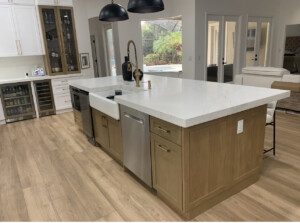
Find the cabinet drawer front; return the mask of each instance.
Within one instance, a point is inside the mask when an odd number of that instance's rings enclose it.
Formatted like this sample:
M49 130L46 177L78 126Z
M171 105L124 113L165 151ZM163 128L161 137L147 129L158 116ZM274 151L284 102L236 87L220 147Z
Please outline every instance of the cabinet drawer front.
M53 87L53 94L56 95L69 94L70 96L70 90L68 86L57 86Z
M53 87L58 86L68 86L69 84L68 83L68 79L53 79L52 82Z
M177 209L182 210L183 197L182 180L182 169L181 148L177 145L166 140L152 133L151 138L152 166L153 170L153 181L154 187L157 191L160 194L172 205Z
M71 98L70 95L69 95L65 94L67 95L54 96L55 103L56 109L57 110L67 109L72 108Z
M182 131L181 127L177 126L167 122L161 120L156 118L151 117L150 121L151 131L152 132L158 135L175 143L179 145L181 145L182 141Z

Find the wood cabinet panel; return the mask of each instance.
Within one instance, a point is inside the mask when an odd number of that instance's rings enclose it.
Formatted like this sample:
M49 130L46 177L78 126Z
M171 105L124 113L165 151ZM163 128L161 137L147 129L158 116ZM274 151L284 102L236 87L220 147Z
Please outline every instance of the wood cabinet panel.
M94 109L92 109L93 122L94 132L96 142L106 149L108 149L110 145L109 142L109 136L108 125L108 121L105 115L98 111Z
M100 144L107 153L117 160L121 162L123 162L123 154L122 133L121 125L120 121L111 118L105 114L92 108L93 124L95 138L96 142Z
M266 117L264 108L260 108L249 112L244 112L240 113L232 118L230 123L232 135L233 133L237 136L233 138L234 151L233 156L233 171L234 175L233 177L235 181L241 180L246 177L254 171L261 165L264 147L265 127ZM244 131L243 133L236 135L236 124L240 119L244 119Z
M189 177L189 201L191 206L196 205L198 200L202 198L225 188L230 180L232 171L231 167L232 163L233 148L228 145L228 138L230 135L227 128L227 119L221 119L216 122L212 122L201 125L196 128L192 128L189 133L189 170L190 168Z
M122 132L121 125L120 121L114 120L110 118L108 118L108 122L109 140L110 144L109 149L109 151L114 157L115 158L122 162L123 162L123 151L122 136Z
M181 127L177 126L159 119L151 117L150 122L150 126L151 132L155 133L156 134L179 145L181 145L182 134L182 130Z
M154 134L151 134L151 146L153 175L153 179L154 187L160 195L164 197L166 201L172 205L175 209L182 210L182 175L181 148L177 145L166 140Z
M160 196L169 204L183 216L190 219L218 203L243 189L257 181L261 170L266 116L266 106L262 106L188 128L173 127L173 125L151 117L151 144L153 176L154 186ZM244 121L243 133L237 133L237 125L240 120ZM162 129L171 131L161 131L158 127L162 127ZM181 138L179 142L179 134ZM175 140L177 144L173 143Z

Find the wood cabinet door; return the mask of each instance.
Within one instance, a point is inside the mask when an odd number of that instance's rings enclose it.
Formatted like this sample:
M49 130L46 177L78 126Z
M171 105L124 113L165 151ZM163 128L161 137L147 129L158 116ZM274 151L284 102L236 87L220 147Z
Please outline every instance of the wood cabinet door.
M38 16L36 11L36 7L34 6L14 5L16 6L13 6L14 15L14 19L17 32L17 38L19 42L20 40L19 48L20 46L21 55L26 56L39 55L43 55L42 40L41 34L39 29Z
M98 143L107 150L108 150L110 145L109 142L109 137L108 124L108 120L106 116L100 112L94 109L92 109L93 123L95 139L97 143Z
M122 138L122 134L121 125L120 121L114 120L110 118L108 118L108 122L109 138L110 143L109 152L117 159L122 162L123 160L123 151Z
M10 5L0 5L0 25L1 29L0 42L0 57L4 57L17 56L19 55L18 44L16 39L16 35L14 22L13 19L12 6Z
M168 203L179 210L182 210L183 189L182 188L182 169L181 148L175 144L164 139L154 134L151 134L151 145L152 161L152 165L153 181L154 187L161 196L163 196Z

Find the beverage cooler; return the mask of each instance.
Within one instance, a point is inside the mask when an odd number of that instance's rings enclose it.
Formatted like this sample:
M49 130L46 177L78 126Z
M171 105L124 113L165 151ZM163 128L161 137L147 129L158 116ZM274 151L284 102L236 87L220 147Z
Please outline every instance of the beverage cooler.
M5 118L7 123L9 123L23 120L35 118L36 116L34 105L34 104L30 82L21 82L23 83L5 84L0 86L1 90L1 96Z
M38 109L39 117L49 116L50 115L54 115L55 113L55 108L52 90L51 80L43 80L39 81L35 81L34 84L36 94L37 104Z

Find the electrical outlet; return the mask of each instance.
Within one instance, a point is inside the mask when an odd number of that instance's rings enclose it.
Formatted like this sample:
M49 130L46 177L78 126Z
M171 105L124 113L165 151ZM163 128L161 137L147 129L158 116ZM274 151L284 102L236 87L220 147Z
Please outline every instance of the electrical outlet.
M237 134L239 134L243 133L244 129L244 120L239 120L237 124Z

